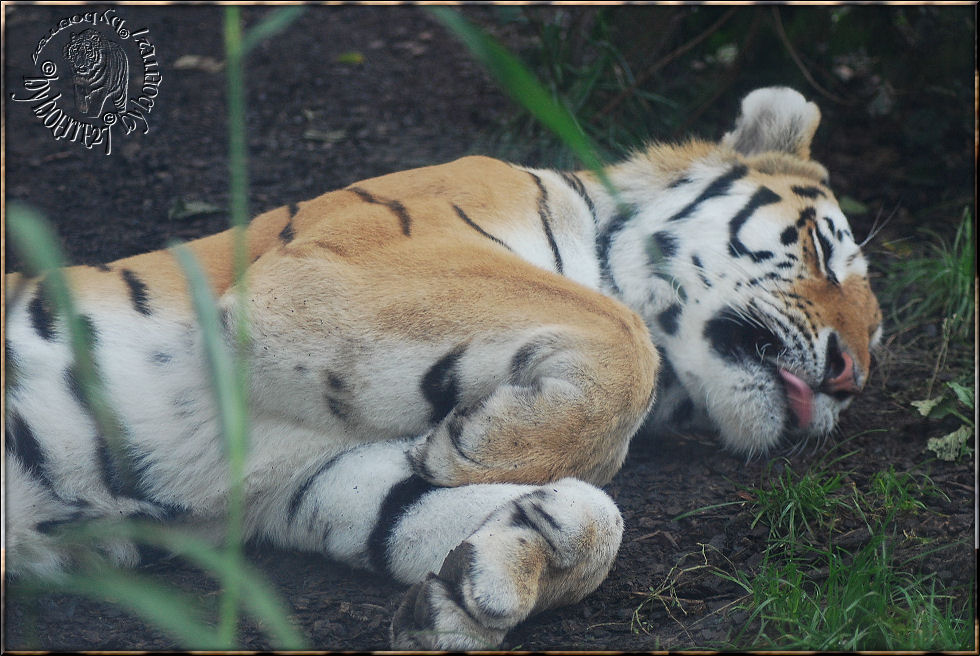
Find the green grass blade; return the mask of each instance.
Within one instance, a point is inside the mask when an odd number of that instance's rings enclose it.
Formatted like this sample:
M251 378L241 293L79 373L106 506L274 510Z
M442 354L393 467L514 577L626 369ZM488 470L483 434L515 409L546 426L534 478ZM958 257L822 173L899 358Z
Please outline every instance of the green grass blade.
M250 51L259 43L283 31L306 11L306 7L301 5L282 7L271 12L244 34L241 50L246 54Z
M444 7L430 7L429 11L452 32L457 36L473 55L498 81L504 90L518 103L527 109L535 118L558 136L575 154L586 167L593 171L608 189L615 194L614 189L604 172L595 146L566 107L555 99L518 59L488 35L465 20L459 13Z
M187 278L192 303L199 322L220 415L222 428L231 443L228 449L239 449L243 452L246 447L247 409L244 387L237 382L235 362L231 353L222 339L217 304L204 273L194 256L186 246L178 245L171 248Z
M173 637L183 648L199 650L218 650L231 648L229 644L222 641L214 631L199 619L204 615L203 610L194 598L159 585L150 579L129 572L107 569L92 573L81 573L67 575L55 583L30 582L24 587L37 593L49 593L53 590L121 604Z
M244 561L233 563L205 545L193 547L186 543L180 545L185 556L200 566L221 574L224 578L237 577L241 584L242 602L251 612L252 616L262 621L268 628L269 633L276 640L277 649L299 650L309 648L304 637L290 622L286 606L271 585L266 582L261 574Z
M124 530L128 536L162 547L187 559L202 568L216 574L222 579L236 577L240 583L243 604L251 611L252 615L266 624L271 635L276 641L276 649L298 650L308 648L305 638L290 622L286 606L273 587L266 582L260 572L243 560L239 562L233 562L206 541L191 535L150 524L131 523Z
M227 535L225 556L234 568L243 566L241 550L243 515L243 473L247 446L248 414L245 384L239 373L239 366L222 340L217 306L204 274L196 260L186 246L174 246L172 250L186 275L193 305L202 335L225 441L229 465L229 490ZM220 623L223 638L231 642L237 623L237 615L240 599L240 580L237 575L227 574L222 578L223 588Z

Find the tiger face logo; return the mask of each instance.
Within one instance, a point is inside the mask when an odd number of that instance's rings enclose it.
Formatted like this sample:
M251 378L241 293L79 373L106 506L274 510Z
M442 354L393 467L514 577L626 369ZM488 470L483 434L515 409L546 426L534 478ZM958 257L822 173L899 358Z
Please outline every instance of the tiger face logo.
M68 42L64 49L64 55L72 69L74 96L76 109L84 116L100 116L107 100L117 112L122 112L125 108L128 93L129 71L128 57L122 47L117 43L104 37L96 29L87 29L78 34L72 33Z
M113 131L127 135L137 131L146 135L150 129L150 115L154 110L163 76L157 57L157 49L148 26L126 27L127 21L113 8L102 10L88 10L61 17L38 42L30 57L33 68L31 74L23 75L23 91L8 94L11 101L28 104L32 114L56 140L79 144L90 150L99 146L107 156L112 153Z

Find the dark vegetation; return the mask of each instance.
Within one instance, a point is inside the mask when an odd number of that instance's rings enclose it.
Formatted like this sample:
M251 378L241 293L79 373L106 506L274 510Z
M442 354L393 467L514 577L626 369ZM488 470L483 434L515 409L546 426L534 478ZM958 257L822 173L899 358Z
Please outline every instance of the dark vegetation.
M813 154L831 170L832 185L859 238L875 233L867 247L886 317L885 338L869 387L846 414L833 446L749 463L721 451L711 435L638 436L624 469L607 489L622 509L627 528L617 565L597 592L575 606L546 613L514 631L503 646L525 649L627 649L742 646L839 649L973 648L976 581L973 376L975 358L974 133L975 12L973 6L711 7L481 7L465 13L519 55L574 115L606 156L613 157L649 138L682 139L693 133L715 138L731 127L742 94L759 86L785 83L819 103L824 117ZM247 140L253 214L378 174L480 152L538 165L574 165L564 146L514 105L441 25L419 7L310 7L296 23L257 46L248 59ZM123 5L119 13L153 31L165 77L147 135L126 137L110 157L53 139L24 106L6 100L6 199L29 203L55 222L69 261L99 263L220 230L228 223L226 116L219 7L146 8ZM402 589L378 577L340 567L314 555L273 551L255 544L248 558L273 582L312 648L384 650L389 621ZM5 649L173 649L175 640L116 605L60 593L32 594L15 583L5 587ZM19 89L37 39L66 12L63 7L6 6L6 89ZM217 585L190 565L166 561L143 570L215 607ZM247 621L239 635L242 648L272 648L260 622ZM941 454L928 444L959 432L966 440ZM272 10L252 7L243 16L252 25ZM5 271L21 268L17 254L6 251Z

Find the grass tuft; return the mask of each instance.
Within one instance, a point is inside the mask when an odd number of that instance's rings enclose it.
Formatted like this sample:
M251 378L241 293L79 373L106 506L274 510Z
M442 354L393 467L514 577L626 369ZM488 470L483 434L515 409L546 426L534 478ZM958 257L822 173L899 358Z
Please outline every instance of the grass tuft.
M768 649L846 650L943 649L967 648L972 642L972 608L965 608L962 599L946 589L935 575L919 573L910 562L899 562L894 550L901 539L895 535L895 519L900 513L929 512L924 499L943 495L926 475L888 469L872 475L865 490L843 484L848 474L832 473L822 467L797 475L788 467L769 487L754 489L756 521L763 520L770 526L770 540L758 573L738 572L734 577L748 593L739 607L751 613L745 629L730 639L737 648ZM843 532L839 525L856 522L865 526Z
M936 317L946 317L952 336L966 342L974 326L975 312L975 298L976 252L974 218L969 208L964 208L952 241L930 228L920 228L921 235L925 242L925 253L895 260L889 268L883 294L890 302L892 314L898 322L900 329L906 330Z

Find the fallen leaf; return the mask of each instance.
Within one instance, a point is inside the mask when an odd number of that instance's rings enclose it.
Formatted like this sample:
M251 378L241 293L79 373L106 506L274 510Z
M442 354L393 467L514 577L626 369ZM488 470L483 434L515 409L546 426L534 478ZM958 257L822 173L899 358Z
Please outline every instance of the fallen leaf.
M224 70L224 62L208 56L192 55L183 55L174 62L173 67L179 70L197 70L212 73L216 73Z
M182 199L176 199L168 210L168 217L172 220L182 220L219 213L225 211L220 207L204 201L185 201Z
M362 64L366 58L361 52L353 51L349 51L341 54L335 57L334 61L337 63L346 64Z

